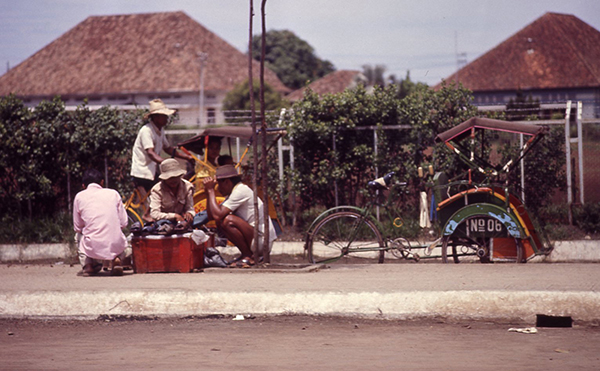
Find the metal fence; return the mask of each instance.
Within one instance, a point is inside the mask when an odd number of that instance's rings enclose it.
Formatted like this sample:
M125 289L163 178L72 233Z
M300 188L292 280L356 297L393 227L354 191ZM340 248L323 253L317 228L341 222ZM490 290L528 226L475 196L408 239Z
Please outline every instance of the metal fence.
M565 179L566 192L554 195L555 201L562 203L600 203L600 119L583 119L581 114L583 109L581 102L574 102L568 101L562 107L552 106L554 110L563 111L564 119L529 121L516 121L534 124L542 124L561 127L565 129L565 153L564 162L567 175ZM279 158L279 171L282 182L283 180L284 167L293 167L293 147L286 145L280 139L278 152ZM230 118L235 124L246 123L250 117L247 111L231 112ZM281 126L281 112L270 111L265 114L269 120L278 120ZM200 130L190 130L167 131L168 134L190 135L197 134ZM373 130L373 147L377 152L377 136L375 127L361 127L357 130ZM392 126L384 129L397 130L407 130L411 128L404 125ZM283 151L290 151L289 156L284 156ZM479 110L490 111L489 106ZM284 163L284 157L289 159L289 163ZM526 184L522 184L522 188L526 187ZM335 144L335 138L331 139ZM244 144L238 143L238 147Z

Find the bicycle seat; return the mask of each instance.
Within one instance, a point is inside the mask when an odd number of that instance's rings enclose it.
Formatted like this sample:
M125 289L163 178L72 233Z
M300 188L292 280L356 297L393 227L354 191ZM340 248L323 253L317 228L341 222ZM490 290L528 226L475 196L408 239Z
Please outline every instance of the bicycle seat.
M390 172L384 176L368 182L367 187L374 190L384 190L389 189L389 187L391 183L392 178L395 174L395 172Z

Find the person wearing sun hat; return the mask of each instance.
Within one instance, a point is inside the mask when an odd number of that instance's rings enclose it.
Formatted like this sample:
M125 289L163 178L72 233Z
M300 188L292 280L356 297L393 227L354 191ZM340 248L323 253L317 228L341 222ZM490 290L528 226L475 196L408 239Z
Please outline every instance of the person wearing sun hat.
M180 165L176 159L166 159L160 165L160 169L161 173L159 177L160 181L150 190L150 215L155 221L162 220L169 220L173 222L182 222L189 226L195 214L193 200L194 186L188 181L182 178L186 172Z
M254 191L241 181L241 177L234 165L224 165L217 168L215 178L209 177L204 179L203 183L207 192L207 210L209 219L216 221L217 226L225 235L240 251L242 255L233 263L238 267L244 267L254 265L252 257L252 243L254 236L255 215L254 204ZM259 255L262 255L262 241L264 234L264 206L259 197L258 202L259 228L259 239L258 243ZM269 234L269 250L277 236L273 224L269 218L268 222ZM216 201L215 188L217 184L220 193L227 197L220 206Z
M140 129L133 145L131 175L135 185L143 198L158 180L156 176L157 165L161 164L164 160L160 155L163 150L173 157L178 157L193 162L193 158L187 154L179 151L169 143L166 137L164 129L169 121L169 117L174 114L176 110L168 108L162 100L155 99L149 102L149 112L144 115L144 120L151 120Z

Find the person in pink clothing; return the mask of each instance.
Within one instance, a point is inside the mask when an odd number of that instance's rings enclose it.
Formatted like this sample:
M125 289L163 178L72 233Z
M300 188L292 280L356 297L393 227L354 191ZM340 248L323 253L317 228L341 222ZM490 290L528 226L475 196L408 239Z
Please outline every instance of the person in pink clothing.
M96 274L102 269L103 261L111 261L111 275L123 275L123 269L121 263L127 243L126 238L121 229L127 226L128 218L121 197L118 192L112 189L103 188L104 182L102 175L98 170L90 169L83 174L83 185L85 189L75 196L73 208L73 219L74 229L80 237L78 245L80 262L83 267L83 275L88 276Z

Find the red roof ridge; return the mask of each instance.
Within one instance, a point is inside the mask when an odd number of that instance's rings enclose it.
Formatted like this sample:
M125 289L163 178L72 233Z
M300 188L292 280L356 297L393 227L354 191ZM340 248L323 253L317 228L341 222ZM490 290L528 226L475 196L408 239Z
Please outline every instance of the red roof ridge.
M457 80L472 91L495 91L536 88L553 88L592 87L600 85L600 32L573 15L547 12L543 15L445 79L447 81ZM434 88L439 88L439 84Z

